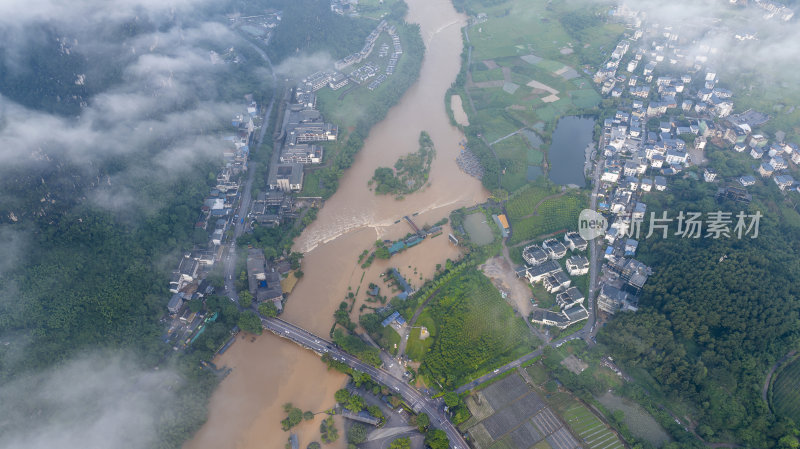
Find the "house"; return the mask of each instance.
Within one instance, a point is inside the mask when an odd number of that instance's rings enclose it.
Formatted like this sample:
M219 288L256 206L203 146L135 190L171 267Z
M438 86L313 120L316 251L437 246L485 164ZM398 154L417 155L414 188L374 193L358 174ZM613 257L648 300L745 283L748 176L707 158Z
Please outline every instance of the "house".
M567 251L566 247L555 239L548 239L543 242L542 247L546 251L551 258L555 260L559 259L565 256Z
M601 176L601 180L607 182L615 183L619 180L620 174L620 168L606 168Z
M652 180L648 178L643 178L640 182L640 189L645 192L650 192L652 188L653 184Z
M762 158L764 153L763 150L759 149L755 147L752 147L749 154L752 158L756 159L760 159Z
M184 303L184 297L183 293L174 293L168 303L167 307L169 312L174 315L178 313L182 307Z
M589 315L587 310L581 305L562 310L562 314L567 318L569 325L588 319Z
M322 162L323 150L320 146L312 144L302 143L284 146L280 155L280 162L284 164L298 163L299 164L318 164Z
M773 168L775 170L782 170L787 168L788 166L786 162L783 157L777 156L775 156L770 159L769 163Z
M173 271L170 282L170 292L177 293L181 290L188 284L194 281L197 276L199 268L199 263L188 253L186 253L179 263L178 270Z
M396 268L391 268L390 273L397 283L397 286L403 290L397 297L404 300L408 298L408 296L414 293L414 290L402 275Z
M566 316L561 313L558 313L547 310L540 309L536 309L533 313L531 320L534 323L550 326L555 326L562 329L569 326L569 322Z
M398 313L400 312L395 311L385 319L381 323L382 327L386 327L391 324L396 322L398 326L402 326L406 324L405 319Z
M544 288L550 293L554 293L562 290L568 288L571 284L571 279L562 271L560 270L544 278L543 283Z
M685 164L687 160L688 154L685 152L671 149L667 151L665 158L665 162L670 165L679 164Z
M268 179L268 185L271 190L280 190L285 192L302 190L304 173L302 164L296 163L290 163L286 164L271 164Z
M624 252L625 250L625 256L630 256L634 255L638 247L638 241L634 239L627 239L625 245Z
M525 269L525 275L529 282L533 284L540 282L546 277L559 271L561 271L561 266L555 261L549 260L541 264Z
M645 216L646 208L646 204L641 202L636 202L632 214L632 219L635 220L643 220Z
M706 167L703 174L705 182L713 182L717 176L717 172L712 168L708 167Z
M639 181L638 179L632 176L630 176L625 178L625 180L624 184L630 191L634 192L638 189Z
M548 260L548 255L542 248L537 245L531 245L524 248L522 255L525 262L532 266L540 265L541 264Z
M588 244L585 239L582 238L579 233L575 232L566 232L564 239L568 245L570 250L575 251L583 251L587 249Z
M629 295L615 287L607 284L603 284L600 291L597 302L598 308L606 313L613 314L620 310L624 302L628 301Z
M588 273L589 269L589 259L582 255L574 255L566 260L566 266L568 273L572 276L579 276Z
M758 172L762 177L767 177L771 176L774 170L772 166L769 163L765 162L759 165Z
M657 191L665 191L667 187L666 178L662 176L655 176L654 179L654 186Z
M585 298L583 294L575 287L568 287L565 291L561 292L556 295L556 303L562 310L571 308L577 305L581 305Z
M756 180L753 176L746 175L739 178L739 180L738 180L741 185L745 187L754 185Z
M774 177L774 181L778 186L781 190L785 190L793 185L795 181L792 176L788 175L779 175Z
M627 282L627 284L637 292L642 288L651 273L652 275L652 270L640 261L633 259L629 259L622 268L621 273L621 278Z
M510 227L507 218L504 214L494 215L493 213L492 217L495 223L498 227L500 231L503 238L509 237Z

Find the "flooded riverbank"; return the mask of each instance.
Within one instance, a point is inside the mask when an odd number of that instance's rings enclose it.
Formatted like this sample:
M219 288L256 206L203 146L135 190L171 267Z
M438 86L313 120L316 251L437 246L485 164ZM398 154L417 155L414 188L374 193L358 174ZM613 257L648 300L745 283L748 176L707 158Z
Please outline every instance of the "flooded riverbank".
M408 214L420 226L434 223L457 208L483 202L487 196L479 181L462 172L455 162L463 135L450 124L443 98L459 70L462 42L460 30L467 18L456 13L449 0L409 0L408 21L420 24L426 50L419 81L407 91L403 98L371 132L353 164L341 180L337 193L325 203L317 219L296 241L295 249L306 254L303 264L304 276L288 300L283 318L326 338L333 322L333 313L349 290L376 278L388 266L396 266L418 286L433 275L437 264L458 256L458 249L447 243L446 235L426 241L386 261L375 262L363 276L357 257L363 250L371 247L378 238L398 238L410 231L409 225L399 219ZM216 362L235 369L212 396L208 422L186 446L191 449L283 447L289 434L280 430L280 420L284 418L283 403L290 402L304 410L319 411L333 405L333 393L344 384L346 377L340 373L328 372L317 356L268 333L254 340L240 340ZM399 156L417 151L419 133L424 130L429 133L437 150L427 187L399 201L390 196L377 196L367 188L367 181L378 166L392 166ZM301 448L320 438L318 419L296 427ZM331 448L345 448L346 442L340 423L340 439ZM357 306L352 317L357 320Z

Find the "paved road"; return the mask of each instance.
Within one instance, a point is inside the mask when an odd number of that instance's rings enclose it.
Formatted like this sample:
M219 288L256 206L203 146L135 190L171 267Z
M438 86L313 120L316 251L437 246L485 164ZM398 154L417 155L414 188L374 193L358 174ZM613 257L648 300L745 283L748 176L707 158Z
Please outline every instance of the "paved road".
M224 258L224 267L223 272L225 283L226 294L230 299L238 304L239 298L236 290L234 277L236 276L235 270L237 258L236 253L236 241L246 230L249 225L247 221L241 219L247 216L250 207L252 187L256 170L252 167L249 167L244 187L241 193L239 206L237 213L239 218L234 220L234 231L232 239L228 244ZM253 150L257 151L263 141L271 114L275 101L275 93L273 93L271 100L265 111L264 119ZM277 78L274 72L272 64L266 53L258 46L248 41L253 48L257 51L267 64L269 66L273 81L273 85L277 83Z
M589 332L583 335L589 345L594 344L593 339L598 330L596 324L596 297L597 280L599 269L599 245L598 240L603 237L593 239L589 242L590 250L590 277L588 297L589 299L589 317L587 322L587 326L591 324ZM593 187L590 202L590 210L597 210L597 201L600 183L600 177L603 170L605 160L601 157L599 161L596 163L593 178ZM601 138L598 152L605 147L603 138ZM586 325L582 330L582 332L586 330Z
M445 431L453 449L469 449L468 445L454 425L449 421L440 403L427 397L401 379L393 376L385 370L367 364L340 349L332 343L319 337L292 324L277 318L262 318L263 327L279 336L293 341L315 352L322 354L329 354L333 359L346 364L352 368L370 375L377 382L393 390L402 396L409 405L414 409L428 414L433 425Z

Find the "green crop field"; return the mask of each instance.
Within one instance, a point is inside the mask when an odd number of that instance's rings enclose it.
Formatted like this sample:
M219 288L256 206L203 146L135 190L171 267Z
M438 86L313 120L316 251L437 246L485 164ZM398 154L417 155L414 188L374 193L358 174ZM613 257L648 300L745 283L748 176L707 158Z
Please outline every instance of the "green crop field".
M533 239L541 235L561 230L573 230L577 228L578 215L588 202L585 194L575 192L559 197L546 200L540 204L535 215L524 218L509 217L512 230L512 234L508 243L512 245Z
M797 358L779 374L772 387L772 397L776 414L783 417L788 417L796 422L800 422L800 358Z
M605 424L584 406L576 402L563 413L562 415L567 424L583 441L589 449L604 449L623 448L625 447L613 432L611 432Z
M558 190L550 187L544 187L541 185L543 182L529 185L512 195L506 205L506 210L509 216L513 218L520 218L532 214L537 204L546 197L558 193Z

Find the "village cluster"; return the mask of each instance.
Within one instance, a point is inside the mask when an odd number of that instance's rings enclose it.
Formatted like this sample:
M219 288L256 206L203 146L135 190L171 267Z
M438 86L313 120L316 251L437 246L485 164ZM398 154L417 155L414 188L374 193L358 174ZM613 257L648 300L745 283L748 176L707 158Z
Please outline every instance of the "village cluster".
M333 70L320 71L309 76L303 81L313 93L327 86L333 90L337 90L351 83L359 85L369 82L366 86L370 90L376 89L394 73L398 62L403 53L402 45L396 27L382 20L377 26L367 37L364 45L360 51L353 53L335 62ZM381 43L377 53L377 57L370 58L376 45L384 31L389 35L391 46L388 41Z
M216 313L207 316L200 308L193 308L188 305L194 301L199 303L203 297L213 293L213 288L205 278L215 263L220 262L223 256L224 246L237 220L243 220L235 212L236 204L240 201L243 178L248 169L248 159L251 146L254 140L254 132L262 126L259 107L255 101L251 100L245 110L232 118L231 125L235 132L223 138L222 153L224 163L217 173L216 184L209 192L200 209L199 215L195 223L195 229L209 233L209 241L204 245L199 245L192 251L183 255L170 279L169 289L172 294L167 306L169 313L169 322L165 340L177 348L189 345L202 334L207 323L212 322L217 318Z
M588 273L590 266L588 258L582 254L574 254L566 259L566 268L569 275L565 273L558 261L567 255L568 249L575 253L582 253L586 251L588 244L577 232L569 232L565 234L563 243L553 238L545 240L541 245L530 245L524 248L522 254L526 264L517 271L517 276L526 278L531 284L541 283L549 293L556 293L556 304L560 310L558 313L537 307L533 312L532 321L543 325L556 326L562 329L589 318L589 314L583 304L585 298L578 288L571 286L572 281L570 276L580 276Z
M638 294L653 271L634 257L639 243L631 234L632 224L644 221L647 208L642 196L647 192L668 190L668 178L684 174L689 166L703 162L706 144L737 152L746 152L754 159L753 174L742 173L731 179L721 180L711 167L703 168L704 182L722 182L716 197L747 203L751 199L745 188L756 184L755 173L773 181L782 191L799 191L800 185L786 171L790 164L800 164L800 152L795 144L785 140L785 134L777 133L771 140L757 130L770 119L765 114L751 110L734 115L733 92L719 85L717 73L705 66L717 50L707 47L688 62L689 48L685 47L677 31L671 27L645 23L643 14L624 6L614 13L627 20L633 31L629 37L619 43L594 77L603 95L619 99L620 108L614 116L604 121L600 143L602 169L598 194L598 210L612 223L604 236L605 250L597 306L599 310L609 314L637 310ZM535 323L564 328L588 318L581 294L557 261L567 255L567 250L584 251L587 242L576 233L565 234L564 243L551 238L540 245L525 246L523 253L526 265L517 271L518 277L524 277L532 284L541 283L548 292L557 293L556 304L560 312L536 308L532 317ZM570 276L588 273L590 262L582 255L571 255L565 265ZM780 7L767 2L756 2L758 7L768 11L768 18L776 16L786 21Z

